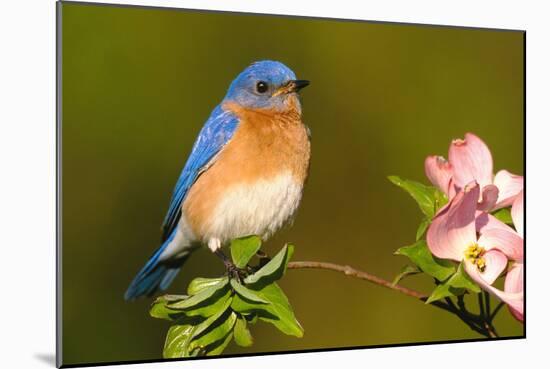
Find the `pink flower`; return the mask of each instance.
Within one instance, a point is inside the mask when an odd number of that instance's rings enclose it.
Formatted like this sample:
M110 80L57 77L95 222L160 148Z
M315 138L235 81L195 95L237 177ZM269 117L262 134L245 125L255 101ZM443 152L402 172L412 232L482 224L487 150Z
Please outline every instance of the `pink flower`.
M524 289L524 282L523 278L524 272L524 266L523 261L513 264L506 277L504 288L505 293L523 293ZM517 197L512 206L512 214L513 222L517 232L523 237L524 227L524 207L523 190ZM523 321L523 309L519 310L514 309L513 307L509 305L509 309L513 316L520 321Z
M472 279L481 287L506 303L516 314L523 316L523 288L518 289L519 277L523 275L522 267L512 268L512 275L509 279L509 288L503 291L491 286L507 267L508 259L513 260L518 265L523 265L523 239L518 233L489 214L478 210L478 200L480 196L480 185L473 180L456 194L446 206L442 208L434 218L427 232L427 243L430 250L436 257L462 262L465 270Z
M471 133L466 133L464 140L460 139L453 140L449 149L449 161L440 156L428 156L425 161L425 171L428 179L451 199L455 196L456 192L463 188L469 183L474 180L480 185L483 199L480 205L480 209L487 210L494 210L511 205L516 197L523 189L523 176L514 175L503 169L493 176L493 161L491 153L486 144L478 137Z
M443 156L428 156L425 161L425 171L426 175L432 184L438 188L447 195L450 200L455 196L456 192L453 177L453 169L451 164Z

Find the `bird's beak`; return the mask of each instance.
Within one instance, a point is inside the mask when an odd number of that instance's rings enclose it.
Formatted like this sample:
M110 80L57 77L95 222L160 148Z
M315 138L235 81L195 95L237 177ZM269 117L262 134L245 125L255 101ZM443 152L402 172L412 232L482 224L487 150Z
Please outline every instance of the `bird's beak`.
M289 86L290 92L296 92L309 85L311 83L307 80L293 80L288 84Z
M311 83L307 80L291 80L286 84L279 88L273 95L273 96L277 96L282 94L286 94L294 92L297 92L303 88L309 85Z

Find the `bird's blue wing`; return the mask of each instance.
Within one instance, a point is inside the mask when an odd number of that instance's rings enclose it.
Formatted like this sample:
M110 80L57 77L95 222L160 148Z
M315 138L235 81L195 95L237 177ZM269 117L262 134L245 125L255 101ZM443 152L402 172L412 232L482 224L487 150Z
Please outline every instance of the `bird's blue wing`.
M168 210L162 226L162 240L165 241L176 227L181 216L181 205L189 189L193 184L201 173L209 167L214 161L216 155L232 137L236 129L239 122L238 118L230 112L222 109L221 106L217 106L212 112L209 118L202 129L194 145L191 153L182 171L174 189Z

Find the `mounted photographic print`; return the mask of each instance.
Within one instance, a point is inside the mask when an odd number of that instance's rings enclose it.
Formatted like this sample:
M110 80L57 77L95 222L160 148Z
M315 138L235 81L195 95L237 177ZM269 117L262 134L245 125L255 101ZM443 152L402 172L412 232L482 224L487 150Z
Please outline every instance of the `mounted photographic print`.
M525 337L524 322L524 135L525 31L486 29L69 2L58 4L58 365L72 366L311 351L489 340Z

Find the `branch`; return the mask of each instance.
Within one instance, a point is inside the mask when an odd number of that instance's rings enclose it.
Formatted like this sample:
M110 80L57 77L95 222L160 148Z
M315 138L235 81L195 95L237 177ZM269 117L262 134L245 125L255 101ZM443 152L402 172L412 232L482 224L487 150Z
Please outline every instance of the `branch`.
M322 269L335 271L343 273L348 276L351 276L360 279L366 280L372 283L391 289L398 291L406 295L422 300L426 300L428 296L419 292L408 288L393 284L393 283L363 271L358 270L346 265L342 265L326 262L304 261L298 261L294 262L289 262L287 268L290 269Z
M330 270L342 273L349 276L368 281L374 284L400 292L408 296L415 298L424 302L428 299L428 295L422 293L399 285L395 285L391 282L366 272L355 269L347 265L341 265L328 262L304 261L298 261L294 262L289 262L287 268L290 269L319 269ZM453 313L455 311L443 302L436 301L429 304Z
M383 287L396 291L424 302L428 299L427 295L422 293L396 284L366 272L358 270L347 265L341 265L328 262L304 261L298 261L294 262L288 262L287 269L316 269L329 270L342 273L348 276L364 280ZM497 336L492 325L483 324L480 328L479 321L481 317L471 314L462 308L458 309L448 298L447 302L437 301L431 302L429 305L436 307L449 312L457 316L473 330L487 337L492 338Z

